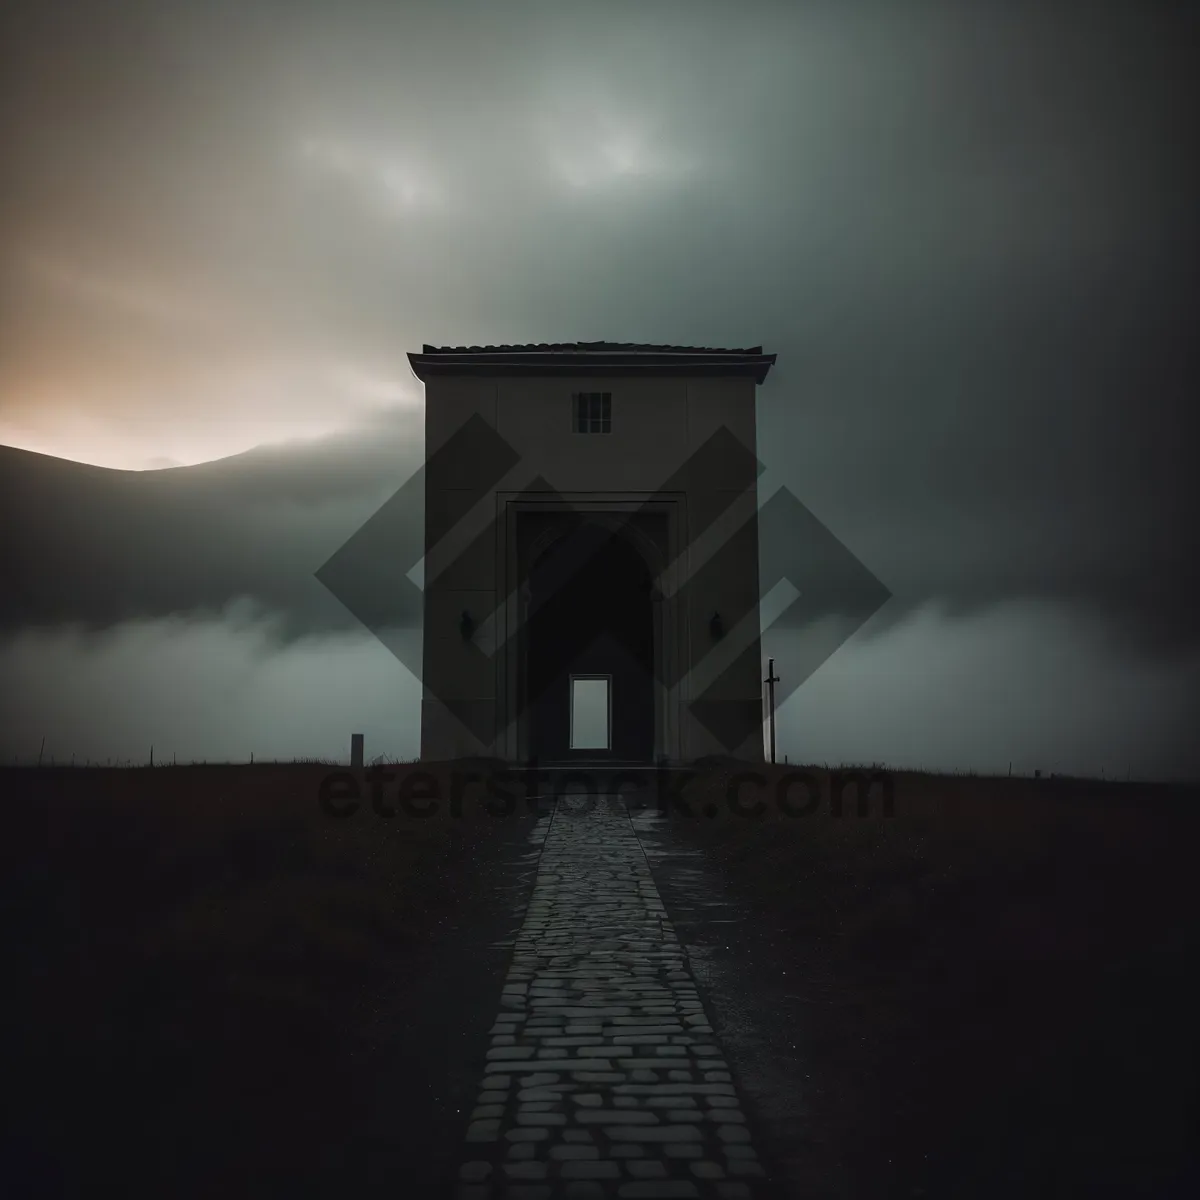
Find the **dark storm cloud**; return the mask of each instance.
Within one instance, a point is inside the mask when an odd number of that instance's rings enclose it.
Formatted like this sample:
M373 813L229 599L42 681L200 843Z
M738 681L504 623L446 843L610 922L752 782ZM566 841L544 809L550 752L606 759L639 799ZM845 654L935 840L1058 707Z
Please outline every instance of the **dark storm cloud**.
M403 352L422 343L594 339L765 345L780 361L760 399L760 452L773 478L806 502L897 596L879 624L931 596L965 612L1011 599L1060 599L1104 613L1139 647L1172 649L1196 638L1197 582L1186 533L1195 473L1184 425L1197 382L1188 312L1196 310L1192 64L1196 20L1170 4L1079 12L1076 7L822 6L279 5L8 10L0 280L0 415L66 402L129 429L239 423L258 410L287 435L301 416L359 423L350 399L291 388L235 396L213 367L271 372L293 363L365 363L407 383ZM173 549L151 517L120 509L128 551L83 575L59 562L9 617L109 619L216 605L246 593L291 616L295 631L347 619L308 575L374 507L368 486L336 518L164 482L157 505L176 531ZM170 571L140 569L148 545L164 547Z

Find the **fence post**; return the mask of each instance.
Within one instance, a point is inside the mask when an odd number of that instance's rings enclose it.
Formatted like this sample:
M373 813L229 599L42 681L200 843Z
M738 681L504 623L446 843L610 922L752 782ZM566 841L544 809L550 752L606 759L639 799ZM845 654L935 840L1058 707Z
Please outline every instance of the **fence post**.
M770 761L773 765L776 760L775 702L775 695L774 684L779 681L779 677L774 673L774 659L770 657L768 667L768 674L765 682L767 686L768 700L770 753Z

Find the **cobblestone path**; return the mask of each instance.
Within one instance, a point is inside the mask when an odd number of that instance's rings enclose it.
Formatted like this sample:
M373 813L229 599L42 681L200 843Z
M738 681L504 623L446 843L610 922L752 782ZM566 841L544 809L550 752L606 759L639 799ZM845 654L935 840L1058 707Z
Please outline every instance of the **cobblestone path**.
M614 796L589 803L569 796L559 800L545 836L536 881L506 980L457 1185L458 1200L583 1200L595 1197L643 1198L704 1197L726 1200L766 1196L766 1173L757 1158L734 1085L623 802Z

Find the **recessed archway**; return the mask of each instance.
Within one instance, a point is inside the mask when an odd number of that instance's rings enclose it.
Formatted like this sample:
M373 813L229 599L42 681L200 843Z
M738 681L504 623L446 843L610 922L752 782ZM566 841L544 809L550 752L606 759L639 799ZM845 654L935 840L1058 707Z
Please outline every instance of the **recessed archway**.
M526 636L526 697L531 752L541 762L606 759L623 762L651 762L655 745L655 574L646 558L625 531L601 519L586 516L565 520L543 540L529 572ZM607 747L572 748L571 742L571 676L596 675L609 677L610 733Z

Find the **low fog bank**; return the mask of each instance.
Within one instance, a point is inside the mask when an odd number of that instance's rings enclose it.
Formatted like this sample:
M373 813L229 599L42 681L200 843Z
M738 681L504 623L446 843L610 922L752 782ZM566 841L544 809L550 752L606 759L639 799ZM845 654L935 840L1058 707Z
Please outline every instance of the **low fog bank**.
M787 664L810 660L809 645L822 642L819 628L802 633L768 631L763 653L775 655L778 676L777 757L810 762L877 762L891 767L1005 773L1059 772L1109 778L1200 779L1200 745L1194 735L1200 713L1200 651L1170 659L1115 649L1111 624L1062 604L1030 601L1005 604L963 616L949 615L943 605L928 603L891 625L884 610L830 657L793 694Z
M1050 771L1151 779L1200 778L1200 749L1193 738L1200 687L1200 654L1172 661L1115 656L1100 624L1089 624L1065 606L1009 604L959 619L932 605L877 631L871 621L791 694L790 664L805 660L805 634L769 632L763 645L781 675L777 754L794 762L862 762L931 770ZM364 732L367 757L415 758L419 751L420 682L366 630L281 642L273 620L248 607L234 607L218 620L161 620L123 624L100 636L69 629L21 633L0 643L0 676L6 680L0 750L4 762L35 762L44 735L46 762L147 761L153 744L156 762L264 760L312 757L348 760L350 733Z
M147 761L153 744L156 762L235 761L305 758L348 760L351 732L363 732L367 756L416 757L421 693L414 677L367 631L325 634L281 645L277 621L245 606L229 609L221 619L172 619L125 623L97 636L75 628L22 633L0 645L0 673L8 682L3 707L3 762L35 760L45 735L45 762Z

